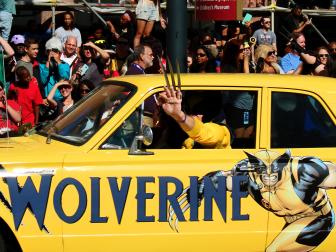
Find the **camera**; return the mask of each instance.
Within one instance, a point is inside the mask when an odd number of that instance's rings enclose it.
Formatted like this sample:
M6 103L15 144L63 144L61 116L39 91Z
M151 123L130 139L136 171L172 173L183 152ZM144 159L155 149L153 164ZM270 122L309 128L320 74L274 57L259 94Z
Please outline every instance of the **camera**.
M58 71L58 64L55 59L56 58L52 57L50 58L49 67L49 73L52 75L56 74Z

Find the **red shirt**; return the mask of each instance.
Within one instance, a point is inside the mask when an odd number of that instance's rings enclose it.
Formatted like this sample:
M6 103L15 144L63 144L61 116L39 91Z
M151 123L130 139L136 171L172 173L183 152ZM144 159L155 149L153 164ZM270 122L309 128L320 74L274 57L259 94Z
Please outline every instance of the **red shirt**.
M9 119L8 122L8 126L7 123L7 114L5 108L0 108L0 129L9 127L8 128L12 131L17 131L18 129L18 125L15 121L11 120L11 118L9 114L8 115ZM7 100L7 104L12 107L15 111L20 112L20 107L18 103L13 100Z
M33 127L35 124L35 119L34 108L36 105L40 105L43 104L43 100L41 95L40 92L37 81L35 77L32 77L31 81L29 82L28 87L22 87L18 86L14 83L11 84L9 90L12 90L16 92L17 96L17 101L20 106L21 106L22 122L23 124L27 123L31 123Z

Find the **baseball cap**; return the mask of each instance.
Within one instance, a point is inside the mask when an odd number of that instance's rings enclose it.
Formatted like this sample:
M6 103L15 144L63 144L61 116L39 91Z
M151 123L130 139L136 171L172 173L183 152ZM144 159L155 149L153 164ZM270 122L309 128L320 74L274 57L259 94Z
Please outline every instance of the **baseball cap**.
M12 43L16 45L20 44L24 44L25 43L25 39L23 35L17 34L18 35L14 35L11 40L11 44Z
M58 89L60 89L65 86L73 87L72 86L69 82L63 82L62 85L58 86Z
M61 40L60 39L56 37L54 37L50 38L46 43L45 46L46 50L49 50L56 49L60 52L62 52L63 49Z

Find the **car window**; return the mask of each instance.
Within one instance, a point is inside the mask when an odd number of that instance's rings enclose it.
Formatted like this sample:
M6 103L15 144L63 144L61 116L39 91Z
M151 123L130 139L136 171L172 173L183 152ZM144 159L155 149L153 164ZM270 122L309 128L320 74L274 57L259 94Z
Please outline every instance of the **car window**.
M304 94L284 92L272 92L271 129L271 148L303 148L326 147L332 147L336 146L336 126L324 108L317 99L311 96Z
M49 135L54 138L59 140L78 145L85 143L89 139L129 100L135 92L135 88L134 86L116 82L111 83L107 83L96 89L83 100L79 102L56 120L45 126L39 133Z
M232 135L231 148L255 148L256 144L256 138L255 134L256 128L256 111L257 91L227 90L204 90L200 91L190 90L188 91L183 91L183 98L182 109L189 115L202 115L202 121L216 123L228 127ZM153 143L147 148L158 149L179 149L183 147L188 148L192 145L192 148L207 148L195 142L191 142L187 135L174 120L163 112L161 107L157 105L156 98L158 94L155 94L146 99L144 103L143 123L152 128L153 134ZM139 115L136 109L104 143L100 148L107 149L129 149L136 134L139 123Z

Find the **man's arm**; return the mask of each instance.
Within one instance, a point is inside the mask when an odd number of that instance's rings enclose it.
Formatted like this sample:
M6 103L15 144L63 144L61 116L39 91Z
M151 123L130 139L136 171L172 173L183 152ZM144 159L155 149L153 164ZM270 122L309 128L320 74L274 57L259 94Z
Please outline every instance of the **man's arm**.
M217 147L226 147L230 145L230 133L227 127L213 123L207 123L203 124L196 116L191 116L182 111L181 107L182 99L182 94L179 89L175 90L172 86L170 87L165 87L165 92L160 93L159 102L166 114L172 117L189 136L197 142L203 145L207 145L212 148Z
M5 53L6 57L10 57L14 56L15 53L13 49L7 41L0 36L0 44L2 47Z

